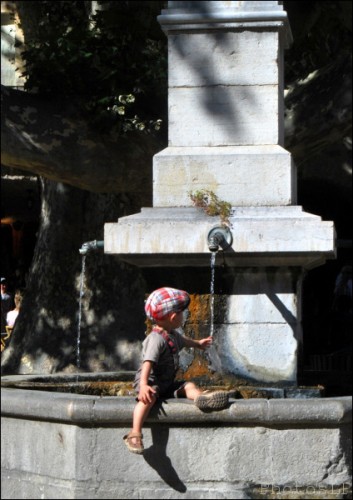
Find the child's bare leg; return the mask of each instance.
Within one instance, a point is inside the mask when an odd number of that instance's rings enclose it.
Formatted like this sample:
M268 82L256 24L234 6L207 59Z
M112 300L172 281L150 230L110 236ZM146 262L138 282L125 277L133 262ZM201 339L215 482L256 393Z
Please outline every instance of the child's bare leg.
M151 401L144 403L142 401L138 401L135 407L133 414L133 423L131 431L123 437L126 445L131 452L139 454L143 454L144 448L142 438L142 428L145 421L148 415L150 410L154 404L157 398L154 394L151 398Z
M154 404L156 400L156 397L153 397L153 400L149 403L146 404L141 401L138 402L135 407L133 415L133 422L132 431L134 432L141 433L143 425L148 415L150 410Z
M193 400L195 400L197 396L201 394L202 390L197 387L193 382L187 382L178 393L181 396L185 395L186 398Z

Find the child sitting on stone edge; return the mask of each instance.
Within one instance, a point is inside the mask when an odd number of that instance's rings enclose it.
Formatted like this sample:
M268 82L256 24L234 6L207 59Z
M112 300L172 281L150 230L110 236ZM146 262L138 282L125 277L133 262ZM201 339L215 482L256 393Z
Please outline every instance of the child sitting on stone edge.
M179 351L186 346L205 350L211 345L213 340L212 336L199 340L195 340L187 337L176 331L184 322L184 311L189 307L190 297L186 291L165 287L154 291L149 296L145 305L146 316L154 322L153 329L143 342L142 363L135 376L134 387L138 395L136 399L137 403L133 413L133 423L131 431L123 438L128 450L141 455L144 451L142 429L143 425L152 407L158 398L190 398L200 410L207 411L224 409L228 403L228 391L218 391L206 394L197 387L193 382L175 381L175 376L178 369Z

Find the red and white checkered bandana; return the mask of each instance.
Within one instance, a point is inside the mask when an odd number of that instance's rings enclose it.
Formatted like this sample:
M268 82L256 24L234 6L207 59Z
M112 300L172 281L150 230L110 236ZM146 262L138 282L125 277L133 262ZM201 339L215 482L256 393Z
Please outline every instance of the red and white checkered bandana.
M167 287L163 287L152 292L147 299L145 305L145 311L148 318L152 320L156 320L161 319L171 312L179 312L185 310L188 306L190 302L190 295L185 291Z

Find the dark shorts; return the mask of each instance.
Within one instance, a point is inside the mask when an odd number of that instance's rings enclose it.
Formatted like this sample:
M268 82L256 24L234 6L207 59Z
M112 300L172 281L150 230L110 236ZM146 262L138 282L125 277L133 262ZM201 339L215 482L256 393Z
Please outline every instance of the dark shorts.
M181 389L186 383L185 381L174 381L173 383L168 386L161 385L161 386L149 384L152 388L156 390L157 398L165 399L174 398L178 398L177 391ZM139 386L137 386L136 388L136 392L138 395L139 391ZM135 401L138 401L137 397Z

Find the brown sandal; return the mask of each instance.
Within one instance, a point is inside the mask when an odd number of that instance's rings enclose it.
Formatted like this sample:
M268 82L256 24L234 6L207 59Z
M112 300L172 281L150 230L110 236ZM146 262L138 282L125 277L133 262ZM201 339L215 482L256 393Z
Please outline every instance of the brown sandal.
M123 439L127 447L130 452L138 454L142 454L144 451L143 440L142 442L143 435L140 433L131 431L131 432L123 437ZM131 441L135 439L135 442Z

